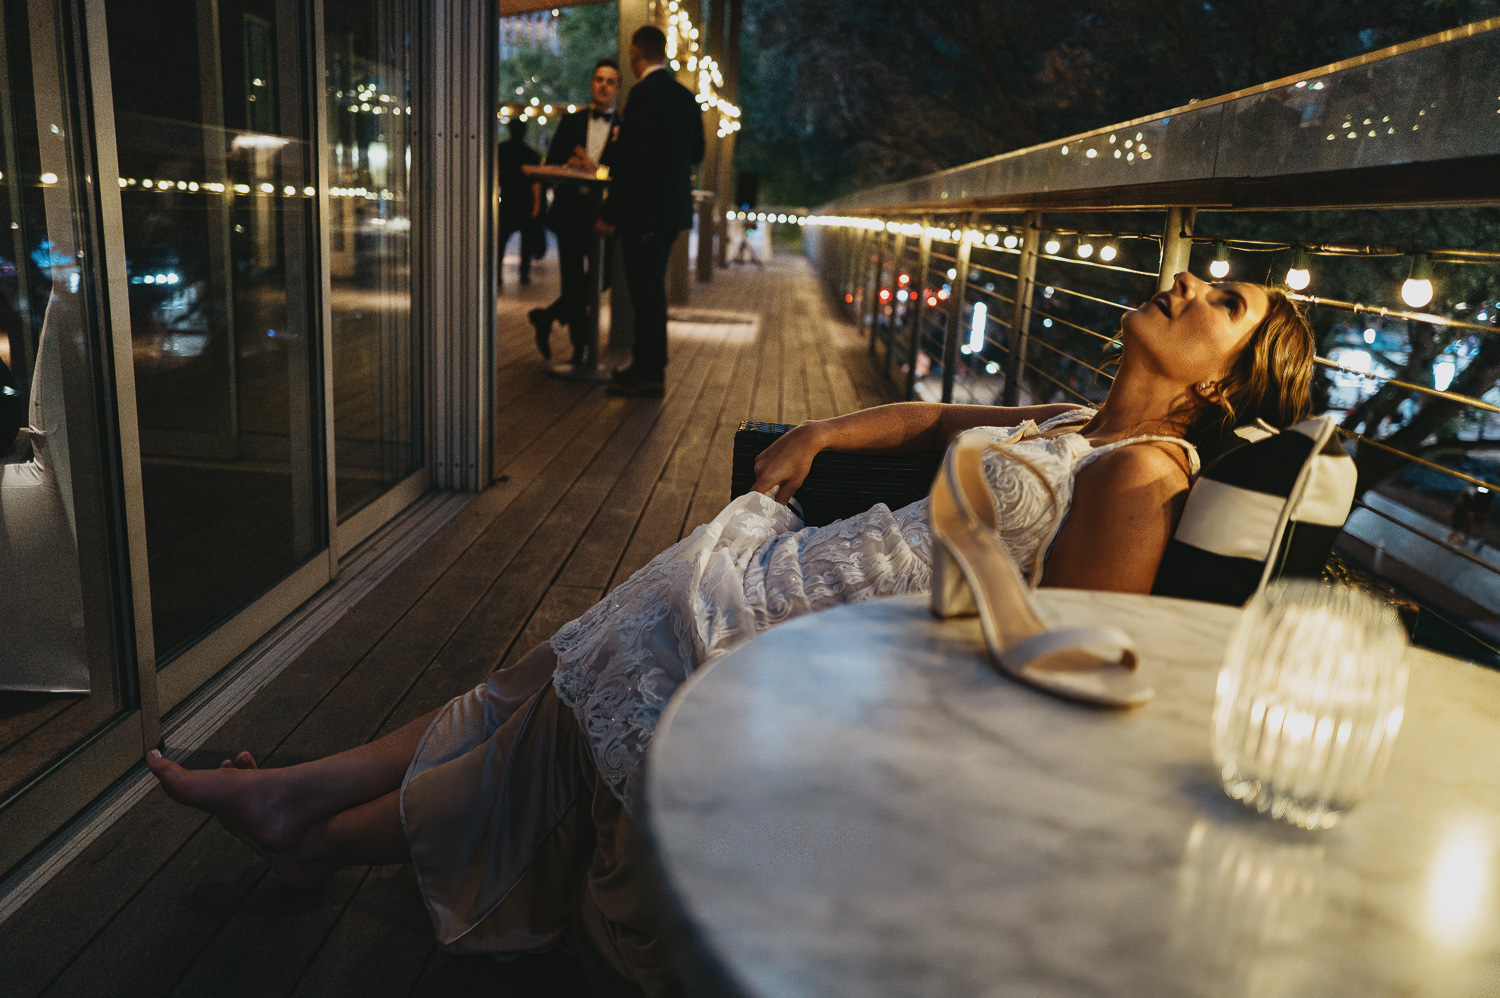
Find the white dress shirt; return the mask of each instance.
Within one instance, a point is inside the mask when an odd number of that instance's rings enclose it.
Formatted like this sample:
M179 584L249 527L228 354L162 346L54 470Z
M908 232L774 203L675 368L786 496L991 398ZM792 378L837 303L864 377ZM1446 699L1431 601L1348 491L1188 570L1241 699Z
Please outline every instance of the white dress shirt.
M586 147L587 153L590 159L597 164L608 140L613 124L612 118L599 118L593 117L593 110L589 109L590 117L588 124Z

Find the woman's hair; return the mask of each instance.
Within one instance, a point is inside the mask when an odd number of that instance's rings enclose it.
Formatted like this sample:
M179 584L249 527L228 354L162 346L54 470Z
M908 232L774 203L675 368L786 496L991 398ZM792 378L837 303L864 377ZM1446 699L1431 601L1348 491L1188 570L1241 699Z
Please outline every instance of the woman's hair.
M1204 399L1190 417L1186 438L1205 452L1205 460L1235 428L1260 418L1278 429L1288 427L1310 415L1315 346L1313 335L1302 312L1280 287L1264 287L1268 302L1266 314L1219 384L1217 399Z

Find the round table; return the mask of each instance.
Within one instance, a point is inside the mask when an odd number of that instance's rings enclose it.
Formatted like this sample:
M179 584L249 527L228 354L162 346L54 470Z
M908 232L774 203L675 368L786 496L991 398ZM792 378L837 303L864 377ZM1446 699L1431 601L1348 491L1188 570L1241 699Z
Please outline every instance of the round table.
M690 679L663 714L649 754L646 825L690 950L685 963L714 990L758 996L1279 996L1500 994L1500 769L1500 673L1415 649L1405 719L1385 781L1334 830L1306 833L1259 816L1222 794L1210 754L1209 724L1218 664L1237 610L1215 605L1115 594L1043 589L1038 610L1051 623L1117 623L1137 639L1157 695L1144 709L1119 713L1066 703L1009 681L988 665L975 620L934 621L919 598L889 599L815 614L780 625Z

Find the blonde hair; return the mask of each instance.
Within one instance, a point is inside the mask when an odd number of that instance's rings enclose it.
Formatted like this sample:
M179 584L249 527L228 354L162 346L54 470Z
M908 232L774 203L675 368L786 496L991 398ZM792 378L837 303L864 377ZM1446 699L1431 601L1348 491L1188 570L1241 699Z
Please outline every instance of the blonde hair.
M1282 288L1264 287L1268 300L1267 312L1218 385L1217 398L1204 400L1189 417L1190 423L1186 439L1210 451L1236 428L1259 418L1280 429L1305 419L1310 413L1315 348L1314 337L1303 313Z

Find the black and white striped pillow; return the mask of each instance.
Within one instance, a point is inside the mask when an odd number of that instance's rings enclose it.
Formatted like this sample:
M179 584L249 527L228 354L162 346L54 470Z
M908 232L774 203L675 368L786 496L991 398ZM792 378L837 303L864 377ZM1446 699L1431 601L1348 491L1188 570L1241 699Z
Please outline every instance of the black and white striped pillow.
M1193 484L1179 525L1167 548L1153 588L1153 594L1236 605L1242 604L1275 577L1318 577L1351 508L1356 484L1356 467L1340 443L1333 419L1324 415L1306 420L1280 433L1264 424L1235 431L1247 441L1217 458Z

